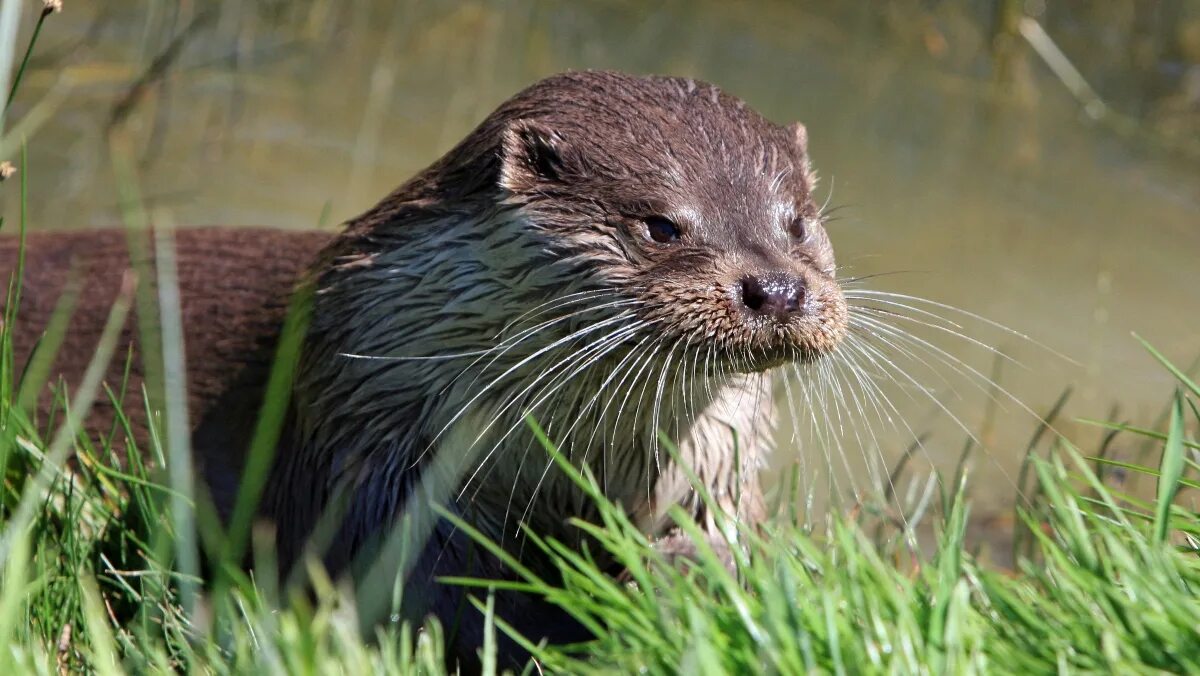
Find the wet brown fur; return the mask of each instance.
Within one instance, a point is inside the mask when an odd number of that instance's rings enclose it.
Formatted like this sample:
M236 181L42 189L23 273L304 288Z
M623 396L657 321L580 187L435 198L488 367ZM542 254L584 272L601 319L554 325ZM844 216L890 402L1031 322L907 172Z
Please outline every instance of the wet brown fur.
M219 507L227 512L267 366L289 294L301 279L315 290L310 326L296 378L292 409L263 502L263 515L279 525L281 560L295 562L320 513L343 497L349 508L325 561L334 571L347 569L357 553L368 551L412 499L433 454L463 453L456 469L469 477L451 502L458 515L522 553L514 528L522 520L563 539L580 537L565 526L566 516L592 516L585 503L539 459L526 465L531 445L520 418L527 407L564 435L563 450L573 461L594 464L608 492L651 532L662 528L668 506L681 503L710 529L712 521L681 473L657 452L657 427L679 439L683 456L728 510L751 523L763 517L757 471L769 446L771 406L757 372L788 361L808 361L834 348L845 331L845 304L835 280L833 254L816 206L803 126L776 126L713 86L690 80L591 72L550 77L510 99L446 155L348 225L341 235L260 230L182 229L177 236L192 419L197 426L195 447ZM17 341L19 361L28 353L75 263L87 280L55 373L74 383L85 366L127 263L121 232L31 235ZM620 307L573 319L508 348L467 377L468 361L404 361L412 357L491 350L523 311L569 294L619 299ZM478 557L462 534L438 521L409 579L422 588L435 576L505 574L496 561ZM804 281L807 310L786 322L748 314L738 301L744 277L780 272ZM640 358L655 364L634 377L659 378L659 390L637 394L625 419L609 419L589 394L622 385L607 374ZM560 628L553 610L510 594L498 606L534 638L579 638ZM536 400L539 374L603 340L593 369L581 367L556 398ZM420 606L447 620L462 618L461 591L431 591ZM507 427L489 455L447 449L450 430L478 431L483 450ZM668 216L682 231L678 242L659 244L645 237L646 218ZM465 621L456 636L456 651L468 659L479 641L478 622ZM0 269L12 269L15 247L11 238L0 243ZM664 392L668 372L703 383ZM93 417L92 429L108 429L112 410L102 409ZM472 395L494 380L496 389L476 405ZM593 435L575 434L571 420L588 421ZM595 439L608 423L625 437ZM737 443L729 427L750 427ZM585 331L612 321L611 333Z
M211 227L181 229L175 235L188 373L189 408L192 421L199 421L235 378L248 370L264 370L269 364L288 300L300 274L332 238L332 233ZM116 229L82 231L34 232L27 235L21 304L13 335L16 365L25 364L72 280L76 297L66 333L50 372L75 385L95 352L101 331L126 275L132 270L126 232ZM135 311L127 322L104 380L118 394L125 390L125 411L137 431L144 431L146 420L142 399L143 369L138 348L134 347L129 378L125 379L126 357L137 341L139 317ZM6 279L17 267L18 237L0 237L0 270ZM95 404L89 426L98 431L111 429L114 408L105 396ZM41 394L40 408L46 411L54 394L49 388Z

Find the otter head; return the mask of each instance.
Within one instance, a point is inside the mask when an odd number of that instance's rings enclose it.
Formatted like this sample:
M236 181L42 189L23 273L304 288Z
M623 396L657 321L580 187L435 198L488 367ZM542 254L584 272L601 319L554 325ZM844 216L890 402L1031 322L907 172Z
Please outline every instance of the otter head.
M815 177L810 166L805 128L799 122L783 128L765 119L742 102L707 84L685 79L589 72L564 74L540 82L508 102L492 117L500 132L498 179L506 202L527 213L530 226L544 232L545 246L554 264L600 288L618 289L636 300L632 311L670 341L712 356L720 372L753 372L793 361L807 362L833 349L846 332L846 305L835 275L834 254L813 195Z

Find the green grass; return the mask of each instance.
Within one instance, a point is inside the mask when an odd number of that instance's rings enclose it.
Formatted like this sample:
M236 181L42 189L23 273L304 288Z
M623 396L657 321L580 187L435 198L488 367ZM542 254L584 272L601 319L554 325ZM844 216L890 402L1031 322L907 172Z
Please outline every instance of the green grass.
M900 537L881 537L865 523L835 514L817 527L778 519L759 534L732 527L745 546L732 576L709 549L686 571L666 565L619 509L603 502L589 476L571 473L601 504L602 525L579 523L630 572L619 581L596 569L590 554L531 536L556 563L562 580L552 585L532 575L503 585L545 595L595 631L597 638L586 646L530 647L543 670L573 673L716 673L1013 672L1099 671L1125 673L1200 670L1199 516L1179 503L1196 483L1185 476L1196 469L1184 430L1198 425L1196 385L1180 372L1166 433L1147 437L1161 448L1159 467L1123 466L1159 477L1158 500L1148 503L1115 493L1094 476L1093 464L1060 439L1048 459L1031 459L1040 498L1022 513L1034 543L1014 574L977 564L963 544L968 505L960 485L942 522L936 556L924 561L909 555ZM194 578L181 574L172 543L179 538L169 511L183 503L137 457L167 458L159 437L122 467L112 450L70 433L74 467L63 471L56 443L86 407L78 395L50 442L39 436L15 396L14 370L4 366L8 397L0 402L5 479L0 510L4 558L0 584L0 673L50 673L64 666L114 673L169 669L223 673L441 672L440 632L432 624L419 631L393 626L363 637L351 597L311 570L315 595L280 599L274 585L235 575L184 603L181 596ZM487 613L489 581L457 580L479 589L478 609ZM507 630L498 617L494 631Z
M588 474L570 473L599 502L602 524L580 523L629 573L618 581L593 565L593 553L529 536L556 563L560 579L552 584L527 571L519 582L456 580L478 590L477 606L494 633L508 630L502 618L493 618L487 590L503 585L546 596L595 631L596 640L580 646L529 646L542 670L567 673L1003 673L1200 671L1200 515L1187 506L1197 487L1196 440L1186 432L1200 427L1200 386L1147 345L1178 382L1162 431L1109 425L1156 448L1159 464L1150 467L1085 456L1059 438L1048 456L1027 461L1034 484L1021 511L1026 543L1016 571L1000 571L978 563L964 543L968 511L965 479L949 483L934 556L914 557L904 535L863 518L835 513L815 523L779 518L757 533L725 523L739 541L734 574L706 547L686 570L667 565L619 509L605 502ZM159 267L158 298L130 286L119 297L87 378L72 392L59 391L53 417L35 421L32 410L50 362L70 317L74 297L68 292L31 365L19 372L7 330L16 324L20 274L8 286L0 361L0 674L85 670L111 674L174 670L217 673L439 673L444 671L441 632L436 623L361 631L353 595L311 568L312 594L296 594L232 565L248 547L257 562L271 561L266 535L253 529L248 514L262 484L248 482L230 534L191 496L186 433L178 379L183 364L171 294L174 283L168 265ZM154 338L150 401L161 402L167 417L145 447L118 454L111 439L132 436L120 417L113 435L96 441L81 432L81 420L101 396L120 404L124 387L99 380L115 351L116 331L132 308L159 301L168 335ZM253 449L257 470L268 467L304 320L299 312L289 324ZM1119 494L1096 477L1098 470L1115 468L1157 477L1154 501ZM122 183L122 200L135 240L145 219L131 178ZM131 175L116 142L114 160L117 175ZM216 571L207 582L197 578L201 557ZM489 640L482 653L485 672L496 670ZM27 201L28 170L22 161L19 199ZM169 239L140 242L169 255ZM543 436L548 454L563 463Z

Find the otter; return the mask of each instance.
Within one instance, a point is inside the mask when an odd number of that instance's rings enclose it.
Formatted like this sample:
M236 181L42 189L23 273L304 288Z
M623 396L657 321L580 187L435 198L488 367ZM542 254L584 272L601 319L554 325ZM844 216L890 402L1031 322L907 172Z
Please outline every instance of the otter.
M835 349L847 331L847 310L820 207L803 124L777 125L713 85L690 79L589 71L560 74L538 82L507 100L446 154L335 234L216 228L178 231L177 240L195 454L219 512L228 517L288 299L300 288L312 296L286 417L258 516L274 524L280 563L285 570L304 556L315 529L332 524L321 559L333 574L364 570L355 563L379 555L382 539L401 517L434 501L540 573L550 569L535 547L524 547L523 528L571 544L583 544L583 533L570 520L597 518L593 504L536 440L526 416L539 422L564 458L591 471L603 493L652 537L672 537L668 508L678 505L716 538L717 521L689 478L690 469L723 511L752 526L766 517L758 473L770 451L775 413L771 385L777 366L814 361ZM75 258L89 277L54 373L76 382L127 264L120 233L31 234L27 245L25 289L15 338L19 356L29 353ZM445 518L428 516L422 543L408 564L404 605L414 616L432 612L451 628L450 651L469 659L482 637L462 588L435 583L435 577L512 574ZM533 640L576 638L544 603L509 593L497 597L497 612ZM142 366L135 362L126 407L137 414ZM7 270L13 269L15 245L10 238L0 251ZM91 426L102 430L112 411L99 410ZM659 444L663 435L677 444L671 454Z

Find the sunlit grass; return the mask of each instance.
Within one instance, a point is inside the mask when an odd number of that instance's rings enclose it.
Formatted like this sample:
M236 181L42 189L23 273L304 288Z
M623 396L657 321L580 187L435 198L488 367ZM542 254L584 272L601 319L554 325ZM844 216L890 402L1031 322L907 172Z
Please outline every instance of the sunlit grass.
M580 646L528 646L543 670L571 673L931 672L1192 671L1200 668L1200 572L1194 535L1200 532L1200 516L1180 506L1179 493L1196 485L1185 475L1196 468L1184 430L1198 425L1196 384L1178 370L1179 386L1166 432L1153 440L1162 449L1160 466L1136 469L1159 476L1159 502L1145 503L1115 493L1096 478L1089 462L1061 440L1049 458L1031 460L1041 498L1024 515L1034 546L1015 572L988 569L968 555L963 540L968 507L960 486L940 527L936 554L925 562L906 556L898 539L880 538L849 517L833 515L816 527L780 520L755 533L730 525L742 544L733 574L705 544L686 570L668 565L620 510L604 502L589 474L570 473L600 504L601 524L579 523L628 573L616 580L593 564L595 551L574 550L531 534L532 542L554 561L561 578L552 582L527 572L520 582L449 580L478 588L478 611L489 612L488 588L513 588L544 595L594 631L596 640ZM166 458L157 438L122 466L113 448L91 446L84 435L73 435L74 469L62 472L12 394L20 389L13 382L0 406L4 427L3 578L0 594L0 673L52 672L67 666L115 674L167 668L221 672L439 672L444 669L438 627L416 632L395 625L363 637L352 601L314 569L312 596L281 599L243 575L206 590L193 614L180 603L181 578L172 548L157 541L174 539L171 492L136 457ZM496 631L507 631L503 618L495 618ZM72 412L55 434L78 418ZM35 505L22 521L22 505ZM6 366L2 378L18 375Z

